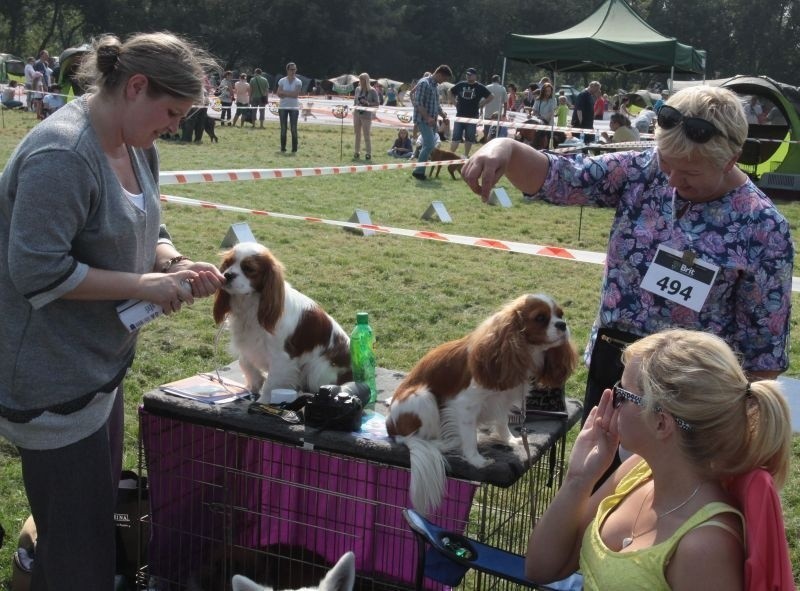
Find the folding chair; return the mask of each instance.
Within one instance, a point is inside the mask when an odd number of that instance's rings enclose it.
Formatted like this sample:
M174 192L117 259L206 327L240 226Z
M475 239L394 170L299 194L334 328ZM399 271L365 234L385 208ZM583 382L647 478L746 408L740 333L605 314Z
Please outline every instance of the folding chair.
M524 570L525 557L485 544L478 542L459 533L447 531L433 524L413 509L404 509L403 514L416 538L418 551L416 574L416 591L423 591L423 579L427 577L451 587L457 586L470 568L480 572L501 578L526 587L546 591L566 591L581 590L583 581L582 575L576 573L565 579L545 585L536 585L525 577Z
M745 537L746 549L745 572L745 589L749 591L766 590L794 590L792 566L790 561L780 500L771 475L765 470L759 468L733 479L728 486L729 491L736 501L745 518Z

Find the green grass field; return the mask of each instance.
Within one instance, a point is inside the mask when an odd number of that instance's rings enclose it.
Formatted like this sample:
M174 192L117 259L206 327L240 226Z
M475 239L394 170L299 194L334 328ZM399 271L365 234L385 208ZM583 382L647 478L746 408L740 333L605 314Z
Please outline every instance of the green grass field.
M180 251L193 259L219 262L220 244L232 223L247 222L258 240L269 246L286 267L288 279L294 286L322 304L349 332L357 311L366 310L377 336L377 353L381 366L407 370L432 346L463 335L503 303L525 292L548 292L563 305L576 343L582 349L597 308L602 266L389 235L361 236L329 225L168 204L164 208L164 218ZM452 181L444 170L439 180L421 183L406 170L309 178L162 187L164 193L254 209L346 221L357 207L369 211L374 224L551 245L603 252L613 212L599 209L560 208L543 204L525 204L506 182L515 207L507 209L482 205L462 181ZM263 129L217 127L219 144L159 143L162 171L176 170L301 167L352 164L353 140L351 125L340 127L300 123L299 154L280 154L276 117ZM172 317L159 319L143 328L136 362L126 384L126 414L125 467L137 468L136 408L143 393L163 383L229 362L226 333L215 347L216 331L210 312L211 300L204 300ZM10 536L0 554L0 586L9 584L11 558L20 526L28 513L16 450L0 439L0 521ZM796 462L782 496L796 579L800 579L800 470ZM0 161L3 167L17 143L35 123L30 113L4 112L0 136ZM791 375L800 376L800 309L798 295L793 295ZM394 130L373 128L373 162L396 161L385 155L395 136ZM421 215L433 200L444 201L454 223L421 220ZM778 204L790 221L796 237L800 234L800 202ZM571 395L582 398L585 370L581 369L567 383ZM800 437L794 437L794 457L800 453Z

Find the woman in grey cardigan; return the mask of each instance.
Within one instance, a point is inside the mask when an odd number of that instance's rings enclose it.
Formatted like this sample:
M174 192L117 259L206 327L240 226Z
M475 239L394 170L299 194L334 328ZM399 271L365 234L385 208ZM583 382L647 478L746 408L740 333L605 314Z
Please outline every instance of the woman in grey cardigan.
M213 264L191 261L176 250L160 220L157 153L152 143L164 132L176 132L180 119L202 95L205 54L179 38L165 33L135 35L123 43L113 35L101 38L82 62L80 78L94 87L92 93L76 99L34 128L13 152L0 181L0 296L5 319L0 325L0 433L19 449L26 492L39 533L31 588L39 590L113 589L115 554L113 514L121 463L123 406L121 382L132 361L138 330L123 324L116 309L119 303L133 297L159 306L168 314L179 311L183 304L214 293L223 279Z

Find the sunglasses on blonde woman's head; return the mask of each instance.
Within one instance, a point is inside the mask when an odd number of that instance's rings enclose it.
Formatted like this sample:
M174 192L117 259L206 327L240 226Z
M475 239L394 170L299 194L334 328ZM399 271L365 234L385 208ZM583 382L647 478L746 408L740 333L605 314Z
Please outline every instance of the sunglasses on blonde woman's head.
M706 143L716 135L720 136L729 141L728 136L721 131L708 120L698 117L687 117L675 108L668 105L664 105L658 110L657 120L658 126L666 130L672 129L682 124L685 135L692 141L701 144Z
M629 391L621 387L619 380L612 387L613 400L612 404L615 409L620 407L626 400L631 402L638 406L643 407L645 406L644 399L640 396ZM691 431L692 427L683 419L674 415L672 415L675 422L682 430ZM657 405L654 410L657 412L665 412Z

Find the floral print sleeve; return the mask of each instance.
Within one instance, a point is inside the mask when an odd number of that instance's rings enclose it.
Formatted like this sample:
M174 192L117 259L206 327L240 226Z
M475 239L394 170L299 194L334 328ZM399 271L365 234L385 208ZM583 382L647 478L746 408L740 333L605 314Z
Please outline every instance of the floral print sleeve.
M794 250L787 222L769 199L750 180L711 203L686 202L669 186L667 178L659 171L655 149L642 152L619 152L596 157L568 157L549 155L550 167L543 189L535 196L557 205L581 205L592 204L617 208L609 237L601 304L587 351L587 363L597 329L607 326L644 336L673 326L710 331L725 339L742 356L744 368L749 371L784 371L788 366L788 347ZM697 257L720 268L714 284L701 310L697 312L642 289L641 282L660 244L682 251L690 248Z

